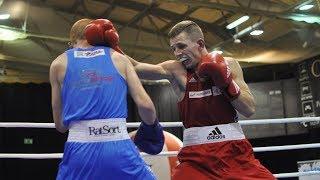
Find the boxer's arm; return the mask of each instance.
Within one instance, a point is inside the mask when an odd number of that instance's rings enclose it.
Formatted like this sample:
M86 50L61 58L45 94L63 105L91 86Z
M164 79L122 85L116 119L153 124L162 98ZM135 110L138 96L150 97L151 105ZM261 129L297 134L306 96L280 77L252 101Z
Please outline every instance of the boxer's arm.
M138 109L140 116L145 123L151 125L149 124L153 124L156 118L156 113L154 105L150 98L144 89L133 67L129 62L127 65L127 79L129 90L131 95L138 107Z
M138 129L134 138L134 142L139 149L144 152L154 155L159 153L162 151L164 143L164 138L163 129L156 118L156 113L154 105L148 95L145 91L136 73L132 64L128 61L126 68L126 75L130 93L132 97L136 103L138 107L139 114L143 121L140 125Z
M51 90L51 95L53 118L55 125L56 129L60 132L63 133L67 131L67 129L63 124L61 116L61 92L61 88L60 83L58 79L58 75L61 68L61 60L62 56L59 56L53 61L50 67L50 75L49 73L50 78Z
M166 79L171 79L172 77L172 70L170 69L170 65L171 61L166 61L162 63L158 64L155 65L155 64L144 63L137 61L129 56L126 57L130 60L130 61L134 67L135 70L141 79L155 80Z
M128 58L125 56L116 52L114 52L112 56L113 60L114 58L114 63L118 69L125 78L127 82L129 91L130 94L136 104L137 105L139 114L142 120L147 124L153 124L156 118L156 113L154 105L149 96L146 92L141 83L135 71L133 66L130 62Z
M243 77L243 73L240 65L237 61L231 58L228 58L228 60L232 74L233 79L237 84L239 87L241 92L238 98L237 98L231 102L232 104L239 113L247 117L249 117L255 113L255 102L250 90Z

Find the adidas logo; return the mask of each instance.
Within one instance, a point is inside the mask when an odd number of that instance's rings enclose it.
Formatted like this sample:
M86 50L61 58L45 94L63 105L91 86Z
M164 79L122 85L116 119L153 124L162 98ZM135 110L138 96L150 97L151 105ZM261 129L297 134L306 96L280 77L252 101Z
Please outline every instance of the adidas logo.
M219 139L224 139L225 137L225 136L220 130L217 126L216 128L215 128L211 131L207 137L208 140Z

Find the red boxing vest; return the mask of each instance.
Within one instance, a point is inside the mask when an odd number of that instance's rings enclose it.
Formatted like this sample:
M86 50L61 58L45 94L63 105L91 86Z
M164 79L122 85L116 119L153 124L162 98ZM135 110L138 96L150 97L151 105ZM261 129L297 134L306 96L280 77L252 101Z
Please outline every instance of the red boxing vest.
M210 126L220 124L224 124L237 122L238 118L236 111L229 100L224 96L219 88L215 86L211 79L202 80L200 81L199 77L195 73L187 72L187 79L185 95L183 99L178 103L178 107L180 116L185 128L206 126Z

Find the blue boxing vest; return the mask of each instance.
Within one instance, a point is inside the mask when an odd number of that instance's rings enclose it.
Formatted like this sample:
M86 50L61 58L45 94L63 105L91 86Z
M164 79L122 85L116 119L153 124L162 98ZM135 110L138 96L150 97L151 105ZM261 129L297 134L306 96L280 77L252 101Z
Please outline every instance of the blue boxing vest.
M125 119L127 118L127 83L114 66L110 56L110 48L104 47L93 47L91 48L81 49L77 48L66 51L68 62L62 89L62 95L63 121L65 126L70 128L69 133L68 140L65 144L64 152L63 156L56 179L59 180L85 180L98 179L131 180L155 180L156 178L153 174L150 169L140 156L138 150L130 138L126 131ZM118 133L125 138L112 139ZM124 124L124 129L119 128L121 123ZM95 138L99 141L86 140ZM111 137L112 141L103 140ZM114 126L109 124L113 120ZM76 127L81 128L78 132Z
M110 55L110 48L106 47L98 46L84 49L76 48L66 51L68 62L65 76L62 89L62 101L63 113L62 111L63 122L66 127L73 121L96 119L119 118L127 118L127 84L124 78L119 73L113 64Z

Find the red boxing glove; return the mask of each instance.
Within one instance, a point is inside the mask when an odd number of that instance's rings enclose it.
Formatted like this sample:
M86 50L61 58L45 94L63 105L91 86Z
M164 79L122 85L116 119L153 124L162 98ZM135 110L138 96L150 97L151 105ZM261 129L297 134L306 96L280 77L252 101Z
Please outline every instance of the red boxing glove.
M106 19L96 19L86 26L84 34L88 43L94 46L100 46L98 45L104 46L108 46L112 48L120 53L124 54L120 48L119 45L119 36L111 21L110 21Z
M215 53L215 54L210 53L202 57L201 62L198 69L198 73L200 77L210 77L213 81L217 87L219 87L230 101L231 101L237 98L240 94L240 89L239 87L232 78L231 75L231 71L229 66L226 60L219 54Z

